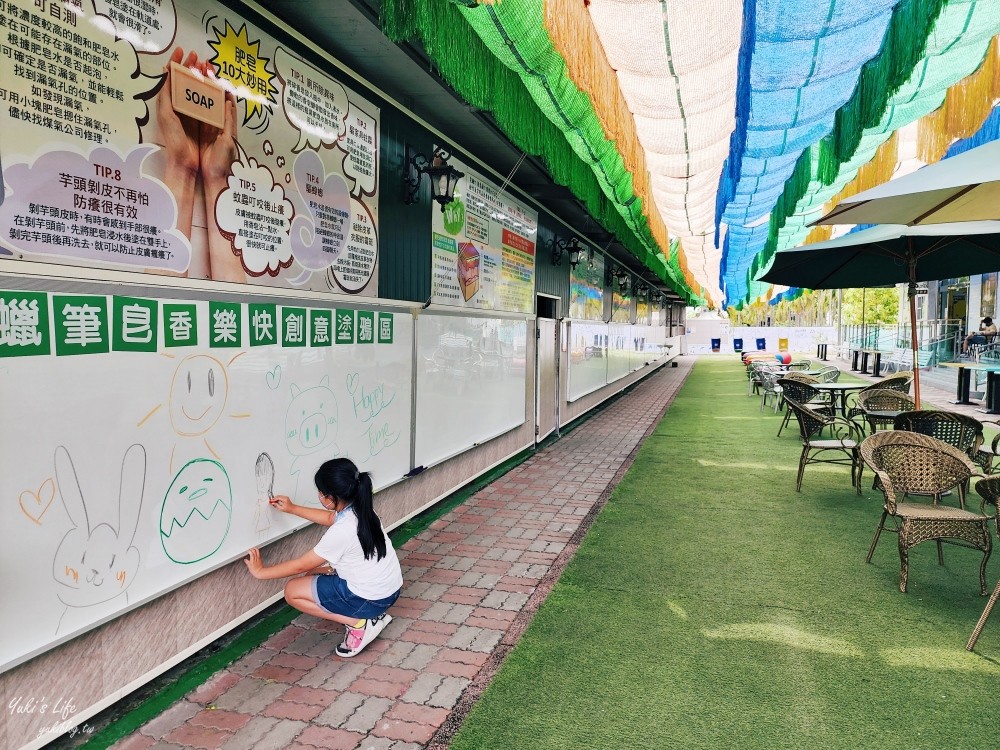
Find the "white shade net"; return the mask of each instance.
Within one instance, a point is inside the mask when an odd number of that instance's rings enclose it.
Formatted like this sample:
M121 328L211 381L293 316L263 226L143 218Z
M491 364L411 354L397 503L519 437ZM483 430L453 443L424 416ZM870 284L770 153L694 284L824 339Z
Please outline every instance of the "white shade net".
M634 117L637 135L646 155L656 205L670 233L679 239L692 273L713 299L722 300L718 271L721 255L714 242L714 211L720 173L728 152L730 136L733 131L738 59L743 21L743 2L736 0L590 0L590 14L608 60L615 70L624 97Z

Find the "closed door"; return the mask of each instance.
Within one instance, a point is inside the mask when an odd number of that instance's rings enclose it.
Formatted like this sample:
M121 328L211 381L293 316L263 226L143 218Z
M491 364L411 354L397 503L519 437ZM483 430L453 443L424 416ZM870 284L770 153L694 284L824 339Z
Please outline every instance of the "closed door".
M558 423L558 379L557 356L559 348L558 335L558 327L555 320L548 318L536 318L538 336L537 345L536 406L536 439L541 440L555 430Z

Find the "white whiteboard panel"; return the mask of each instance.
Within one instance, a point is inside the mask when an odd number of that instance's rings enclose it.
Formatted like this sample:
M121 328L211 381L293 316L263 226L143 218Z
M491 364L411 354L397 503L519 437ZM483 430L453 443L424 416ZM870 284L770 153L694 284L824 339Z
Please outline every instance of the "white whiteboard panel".
M670 355L666 344L666 327L615 323L608 324L577 321L567 323L569 364L567 400L573 401L606 385L622 378L649 363L663 359Z
M165 327L153 325L152 351L109 351L72 356L58 353L53 339L50 352L14 357L10 335L0 339L0 408L5 428L1 431L0 514L0 634L0 671L245 554L246 549L278 539L303 523L271 509L265 500L271 485L263 453L271 459L274 493L293 495L299 502L317 505L312 475L322 460L344 454L371 471L379 488L409 472L411 402L412 315L368 311L364 320L382 322L392 341L322 345L285 343L281 332L274 344L249 347L250 303L228 303L244 321L239 347L212 348L209 301L177 302L195 313L198 344L166 346ZM133 339L139 330L136 317L125 318L115 298L92 294L87 300L107 300L107 334L127 328ZM40 294L49 336L58 339L64 296ZM142 300L160 315L176 300ZM0 292L0 304L9 305L20 293ZM305 308L270 306L279 315ZM322 310L334 322L341 311Z
M633 326L629 324L610 323L609 328L608 367L607 382L611 383L624 377L632 371L631 352L633 347L632 334Z
M520 425L525 422L526 354L526 320L459 316L424 313L417 320L417 405L415 439L415 464L426 468Z
M666 356L664 344L666 336L666 330L664 326L641 325L634 325L632 335L634 345L631 360L633 371L642 368L645 364L659 361Z
M573 401L606 385L607 381L607 361L606 352L608 345L608 325L603 323L572 321L567 325L569 364L567 400Z

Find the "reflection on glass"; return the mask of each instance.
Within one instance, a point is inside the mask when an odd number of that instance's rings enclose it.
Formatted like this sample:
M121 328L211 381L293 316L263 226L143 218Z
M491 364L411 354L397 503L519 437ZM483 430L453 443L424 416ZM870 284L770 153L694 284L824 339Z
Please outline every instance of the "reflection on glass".
M611 321L617 323L630 323L630 319L632 303L632 298L630 294L622 294L621 291L616 289L613 294L613 305Z
M981 288L981 305L980 318L988 316L995 317L996 297L998 274L995 272L982 275Z
M589 258L584 258L571 270L570 279L570 294L569 315L570 319L603 321L603 289L605 270L605 262L603 256L595 255L592 264Z
M640 325L647 325L651 323L650 316L651 315L648 291L642 291L637 297L637 316L636 323Z

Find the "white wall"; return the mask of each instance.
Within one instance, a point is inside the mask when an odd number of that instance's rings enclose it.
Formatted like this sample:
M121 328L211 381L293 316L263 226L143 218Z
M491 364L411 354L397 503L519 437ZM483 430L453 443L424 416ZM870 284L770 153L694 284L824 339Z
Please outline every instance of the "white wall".
M710 320L689 321L686 352L690 354L711 354L711 338L721 338L721 353L734 354L733 339L742 338L744 350L756 350L756 339L765 338L765 351L778 351L778 338L787 338L789 352L814 356L818 343L835 344L837 339L836 329L832 326L818 327L730 327L726 321Z

